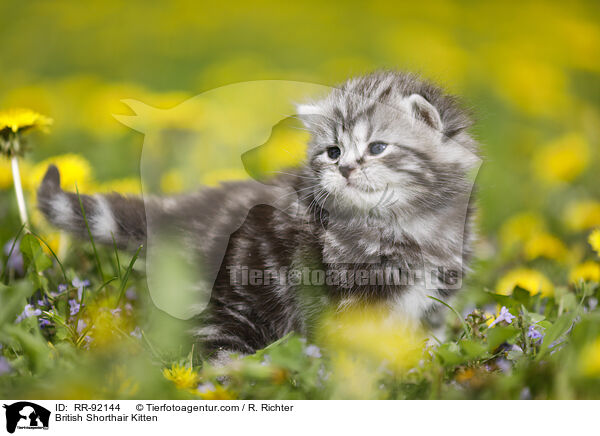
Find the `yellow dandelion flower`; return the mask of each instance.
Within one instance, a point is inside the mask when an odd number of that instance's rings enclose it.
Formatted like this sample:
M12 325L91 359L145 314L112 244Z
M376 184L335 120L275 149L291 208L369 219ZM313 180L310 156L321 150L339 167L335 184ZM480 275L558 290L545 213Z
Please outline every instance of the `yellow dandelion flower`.
M232 169L219 169L211 171L203 175L202 180L202 184L209 186L218 186L222 182L226 181L243 180L248 179L248 174L244 170L240 169L230 168Z
M600 337L593 342L585 346L582 351L580 355L579 364L580 371L585 375L589 377L600 377Z
M210 386L205 389L195 391L197 395L204 400L232 400L236 399L236 394L219 385L213 386L215 385L210 384Z
M49 158L35 165L32 170L25 184L26 188L33 191L37 190L49 165L52 164L56 165L60 171L62 188L66 190L75 191L75 183L81 193L85 193L91 184L93 174L91 165L86 159L79 155L75 154L66 154Z
M382 394L381 390L377 388L380 375L374 369L372 364L362 356L358 355L351 351L335 349L335 353L331 353L332 376L335 381L332 396L333 399L378 399Z
M290 375L288 371L286 369L280 368L275 368L274 367L273 372L271 379L272 380L274 384L278 384L278 385L282 384L288 380Z
M0 111L0 154L11 160L11 171L20 218L23 225L27 224L28 220L27 211L20 174L18 157L23 155L25 151L25 142L21 140L21 135L24 131L36 128L44 130L52 123L52 120L34 111L27 109L18 108Z
M50 250L46 245L47 243L52 250L55 254L58 254L60 245L61 237L61 233L56 231L54 231L45 233L41 236L46 244L43 243L41 245L43 250L49 255L51 254Z
M263 172L267 174L272 174L285 168L294 167L301 163L305 156L306 152L306 147L309 137L308 133L303 130L297 128L295 119L285 119L273 128L271 136L266 143L248 153L255 155L250 158L255 158Z
M161 189L163 193L169 193L169 194L182 192L185 188L185 184L184 179L180 171L176 170L169 170L161 177L160 184Z
M571 271L569 277L570 282L575 284L581 281L592 282L600 282L600 264L596 262L592 261L588 261L575 266Z
M497 317L493 314L489 312L484 312L485 322L488 327L493 323L496 318Z
M600 229L595 229L590 235L588 240L591 247L595 250L598 255L600 255Z
M522 244L536 234L544 231L545 227L545 223L542 216L533 212L524 212L513 216L504 222L500 230L499 236L501 244L505 249L509 249L518 244Z
M540 257L556 260L563 260L567 253L567 248L561 240L550 234L544 232L534 235L525 242L524 249L525 256L529 261Z
M113 312L114 303L105 298L100 300L90 303L86 312L87 318L87 324L92 327L87 334L93 339L92 346L99 349L110 349L118 345L123 339L122 332L128 332L133 330L132 323L128 317L122 316Z
M402 371L414 367L422 356L424 345L424 335L413 326L397 321L384 310L371 309L359 310L349 309L344 312L336 314L325 320L322 332L324 342L329 350L380 363L384 361L389 365L391 369Z
M88 192L99 193L110 193L115 192L123 194L141 194L141 183L139 178L131 177L126 178L118 179L91 185Z
M600 227L600 202L594 201L582 201L580 202L576 202L569 205L565 212L564 217L565 224L572 230L577 231L587 230L596 227Z
M25 151L23 142L20 139L20 135L27 130L38 128L42 130L46 130L48 126L52 124L52 120L32 110L19 108L0 111L0 153L9 158L22 155Z
M535 174L542 180L549 183L553 183L570 182L579 176L588 166L590 153L588 144L584 137L576 133L571 133L556 140L546 146L537 153L533 163Z
M177 364L173 364L170 369L167 368L163 369L163 374L165 378L171 381L175 384L177 388L186 390L193 389L198 385L199 377L198 373L192 368Z
M496 288L496 292L503 295L511 295L516 285L528 291L533 295L539 293L544 297L552 296L554 293L554 286L547 277L540 272L532 269L522 268L514 269L505 274L498 282Z
M495 74L499 83L498 90L506 100L528 114L536 116L554 116L559 109L563 108L569 103L566 89L568 81L565 73L554 65L537 61L529 57L514 58L514 47L510 46L511 51L496 68Z
M458 370L458 372L455 377L456 381L460 383L465 383L472 379L475 375L475 373L474 369L470 368L463 368Z
M33 128L39 128L43 130L47 129L53 122L53 120L32 110L23 108L16 108L0 111L0 133L2 133L6 130L16 133Z

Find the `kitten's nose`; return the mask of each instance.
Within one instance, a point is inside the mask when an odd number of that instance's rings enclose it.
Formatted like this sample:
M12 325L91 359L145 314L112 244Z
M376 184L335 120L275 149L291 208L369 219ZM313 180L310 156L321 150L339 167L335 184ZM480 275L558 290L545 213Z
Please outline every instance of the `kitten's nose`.
M350 166L339 166L339 170L342 175L346 178L348 178L349 177L351 172L356 169L356 167Z

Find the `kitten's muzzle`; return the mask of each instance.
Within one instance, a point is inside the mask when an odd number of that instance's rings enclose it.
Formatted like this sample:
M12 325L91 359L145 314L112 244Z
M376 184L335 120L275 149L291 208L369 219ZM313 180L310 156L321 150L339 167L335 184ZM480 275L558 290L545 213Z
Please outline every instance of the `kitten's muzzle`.
M347 179L348 179L350 175L356 168L355 166L339 166L339 170L342 175Z

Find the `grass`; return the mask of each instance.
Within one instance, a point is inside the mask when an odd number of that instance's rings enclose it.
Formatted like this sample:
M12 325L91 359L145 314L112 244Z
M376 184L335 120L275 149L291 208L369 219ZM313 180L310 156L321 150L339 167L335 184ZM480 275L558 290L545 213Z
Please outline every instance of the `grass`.
M27 240L28 247L15 254L23 257L26 272L23 277L14 277L1 289L0 336L2 358L11 368L0 376L0 386L7 397L36 398L289 398L468 399L491 398L597 398L600 394L600 351L590 348L600 333L600 310L597 306L600 290L597 283L581 282L545 298L517 286L509 296L469 287L457 307L449 306L446 328L447 339L439 344L427 345L426 338L399 325L390 327L374 314L343 316L329 314L320 320L318 332L308 340L292 333L250 356L241 357L225 367L215 367L199 359L187 334L188 322L171 318L154 308L144 283L143 271L135 268L141 246L133 255L84 243L74 243L73 250L78 252L63 264L52 254L46 254L44 239L37 236ZM104 282L99 262L118 266L124 271ZM78 290L71 283L64 289L65 276L71 281L76 277L87 277L91 282L77 298ZM515 317L489 327L492 316L503 306ZM14 322L26 303L30 304L30 316ZM477 300L477 306L465 311L464 301ZM72 302L80 304L79 311L72 311ZM127 267L122 266L121 257L128 259Z

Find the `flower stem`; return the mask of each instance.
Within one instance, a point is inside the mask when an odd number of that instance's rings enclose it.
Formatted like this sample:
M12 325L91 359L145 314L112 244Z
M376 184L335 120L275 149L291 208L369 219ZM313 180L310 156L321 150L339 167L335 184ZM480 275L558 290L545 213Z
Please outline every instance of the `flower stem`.
M17 156L12 156L11 161L13 180L20 216L22 224L26 226L28 222L27 212L25 202L19 169L18 160Z

